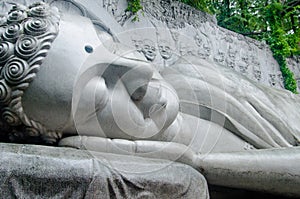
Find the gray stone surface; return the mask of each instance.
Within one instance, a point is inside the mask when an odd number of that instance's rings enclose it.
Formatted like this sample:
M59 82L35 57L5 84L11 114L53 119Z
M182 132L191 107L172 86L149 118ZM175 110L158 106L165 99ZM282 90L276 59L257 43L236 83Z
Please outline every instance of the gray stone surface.
M209 153L203 154L195 153L186 146L175 143L169 143L146 141L131 141L114 139L114 140L102 138L92 137L75 136L62 139L59 145L73 147L84 150L103 152L112 152L118 154L123 154L144 157L166 159L183 163L191 166L204 175L210 185L214 185L254 191L259 191L274 194L279 194L285 196L300 197L300 191L298 188L300 185L300 171L297 165L300 165L300 147L257 150L246 151L242 152L220 153Z
M297 87L298 85L297 91L300 92L300 56L294 56L292 57L287 59L287 65L290 70L294 73L294 76L297 82Z
M59 148L40 146L6 144L2 143L0 146L0 198L15 198L29 199L36 198L137 198L187 198L204 199L209 198L206 182L202 175L190 167L182 164L156 159L149 159L110 154L96 153L91 154L87 151L65 148Z
M293 148L257 150L247 152L231 153L219 153L202 155L200 166L202 169L202 173L206 178L210 184L243 189L265 192L298 198L300 197L300 171L296 165L300 165L300 147L295 147Z

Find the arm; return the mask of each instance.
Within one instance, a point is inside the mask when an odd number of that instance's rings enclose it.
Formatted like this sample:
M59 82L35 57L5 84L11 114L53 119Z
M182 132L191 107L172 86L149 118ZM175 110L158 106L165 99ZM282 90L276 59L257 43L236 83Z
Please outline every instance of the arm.
M186 146L182 144L170 142L154 141L132 141L120 139L114 139L94 137L80 136L75 136L69 137L63 139L59 142L59 146L66 147L70 147L92 151L97 152L111 153L127 155L132 155L149 158L167 159L168 160L179 162L192 166L196 169L195 161L196 163L197 154Z
M62 139L58 145L100 152L140 156L140 157L164 159L180 162L191 166L203 174L210 184L228 187L238 188L256 191L261 191L286 195L296 197L300 197L300 175L298 167L300 160L300 147L248 151L244 152L226 153L221 153L199 154L194 152L184 145L176 143L172 143L157 141L130 141L124 140L89 137L81 137L77 136Z

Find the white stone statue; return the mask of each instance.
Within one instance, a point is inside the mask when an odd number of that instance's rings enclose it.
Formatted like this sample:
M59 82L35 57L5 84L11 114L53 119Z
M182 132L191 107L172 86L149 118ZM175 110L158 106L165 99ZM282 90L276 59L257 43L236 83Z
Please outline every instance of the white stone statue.
M218 171L214 170L217 164L221 169L219 176L227 176L227 183L231 183L231 187L268 190L273 191L273 187L299 185L299 152L300 129L299 96L286 91L263 86L227 68L207 60L188 55L181 57L173 64L164 68L160 75L151 63L132 49L127 49L106 31L98 29L89 18L62 13L44 3L37 3L28 7L14 6L2 20L0 52L1 74L0 86L1 120L2 138L14 142L39 143L54 144L59 142L59 146L69 146L104 152L128 154L167 159L185 163L208 175L208 179L219 185L224 185L224 178L218 178ZM292 162L288 167L293 175L288 184L279 181L269 186L268 182L277 178L276 173L282 177L286 171L285 160ZM250 175L241 177L242 184L230 172L239 173L248 162L249 167L245 170ZM259 162L263 162L265 179L260 172ZM238 154L230 152L240 152L255 149L262 149L258 151L251 151ZM257 179L261 179L262 187L258 186ZM282 193L290 192L283 188ZM274 165L265 161L274 161ZM268 152L263 149L273 149ZM105 43L103 38L108 38ZM225 153L220 155L215 152Z

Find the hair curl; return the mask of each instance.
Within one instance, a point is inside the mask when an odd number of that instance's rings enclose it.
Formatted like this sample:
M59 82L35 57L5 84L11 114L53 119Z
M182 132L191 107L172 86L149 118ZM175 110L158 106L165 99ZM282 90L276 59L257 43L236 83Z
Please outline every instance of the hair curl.
M22 106L22 97L25 91L30 85L39 71L40 67L59 31L59 15L57 11L45 3L39 2L26 7L18 4L14 5L10 11L2 19L0 25L0 131L1 129L0 137L7 141L27 143L39 143L54 144L61 137L61 133L46 129L43 125L38 122L33 120L26 115Z

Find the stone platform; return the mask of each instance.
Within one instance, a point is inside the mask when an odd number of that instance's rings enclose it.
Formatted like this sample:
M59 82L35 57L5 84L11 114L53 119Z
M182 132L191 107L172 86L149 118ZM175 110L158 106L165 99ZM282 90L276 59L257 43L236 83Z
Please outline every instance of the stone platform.
M168 161L110 154L96 153L67 148L60 148L43 146L10 144L0 143L0 196L7 199L12 198L84 198L187 198L204 199L209 198L207 184L205 178L198 172L189 166Z

